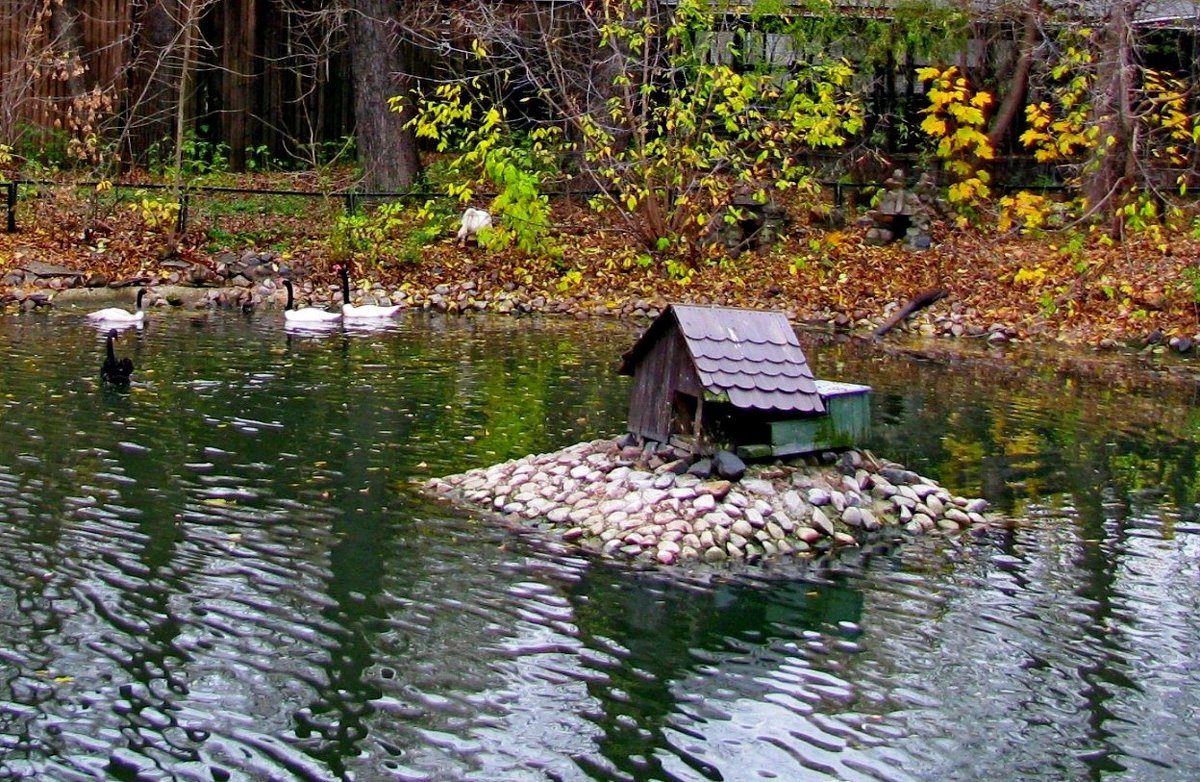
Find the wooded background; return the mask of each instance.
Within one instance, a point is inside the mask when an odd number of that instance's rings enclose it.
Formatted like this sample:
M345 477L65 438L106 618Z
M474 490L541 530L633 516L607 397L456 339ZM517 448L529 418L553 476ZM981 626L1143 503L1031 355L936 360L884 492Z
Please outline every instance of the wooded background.
M419 168L408 114L388 110L390 96L412 95L417 86L470 75L473 48L481 42L489 48L489 67L529 73L496 86L500 99L527 112L553 109L530 100L553 69L580 80L573 88L594 108L604 96L605 65L594 57L601 43L595 28L575 22L609 3L604 0L468 0L401 5L395 0L0 0L0 141L26 157L114 157L122 168L167 160L183 143L191 154L219 149L231 169L240 170L266 160L314 166L352 148L364 166L364 185L395 188L412 182ZM1024 107L1039 96L1032 78L1040 61L1049 70L1057 55L1053 32L1070 19L1097 25L1095 70L1111 65L1114 80L1130 67L1158 67L1193 80L1191 100L1195 108L1197 5L1189 0L1114 0L1047 7L1039 0L979 4L923 3L903 1L826 7L821 13L806 12L810 45L854 61L869 84L870 117L854 159L866 149L891 154L914 150L921 88L913 74L920 65L938 60L959 65L972 82L1003 98L990 117L992 143L1001 154L1018 155ZM767 42L772 28L763 2L714 13L714 30L758 30ZM814 60L815 55L792 43L773 54L792 67ZM631 0L639 14L669 13L673 3Z

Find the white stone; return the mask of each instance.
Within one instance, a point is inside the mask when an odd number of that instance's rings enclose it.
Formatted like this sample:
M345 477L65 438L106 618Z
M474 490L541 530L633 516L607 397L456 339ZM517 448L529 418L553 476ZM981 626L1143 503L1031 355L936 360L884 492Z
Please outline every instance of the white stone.
M869 531L876 531L882 527L882 523L869 509L862 509L862 527Z
M741 480L741 485L744 491L762 496L775 496L777 492L773 484L766 480L755 478L749 478Z
M652 488L646 488L641 491L640 497L643 503L648 506L654 505L666 498L669 494L662 489Z
M641 488L651 486L655 478L654 474L641 470L631 470L627 476L627 482L631 485Z
M822 510L818 507L814 507L811 520L814 527L825 534L831 536L835 533L835 529L832 523Z
M697 520L697 524L702 521L713 527L722 527L727 528L731 527L735 520L721 510L717 510L704 515L701 519Z
M810 527L800 527L796 532L796 537L803 542L807 544L811 544L821 539L822 535L821 531Z
M872 494L878 497L885 498L895 495L898 491L896 487L881 476L876 475L873 480L873 485L871 489Z
M911 485L912 490L918 499L924 499L933 494L937 493L939 488L936 484L922 483Z
M746 495L737 491L732 491L723 499L726 505L741 509L749 507L750 502Z
M954 522L960 526L968 526L971 524L971 520L968 514L957 508L950 508L945 511L944 517Z

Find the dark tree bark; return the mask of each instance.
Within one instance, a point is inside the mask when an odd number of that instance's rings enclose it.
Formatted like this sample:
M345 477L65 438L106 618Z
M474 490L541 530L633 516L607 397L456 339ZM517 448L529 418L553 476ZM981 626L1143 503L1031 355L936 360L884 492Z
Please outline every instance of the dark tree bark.
M74 0L66 0L52 7L50 39L59 42L60 53L83 60L86 54L82 44L78 21L79 17L78 3ZM70 67L67 79L67 95L74 97L81 95L86 90L82 73Z
M243 0L237 3L225 3L219 8L221 37L218 51L220 55L220 138L229 144L229 164L235 170L244 170L246 163L246 148L253 144L251 122L254 115L253 82L257 74L256 51L258 44L258 10L256 0Z
M146 153L154 144L171 140L177 88L174 77L179 64L170 62L169 51L179 29L177 20L179 4L173 0L148 0L133 4L136 35L132 38L127 86L121 95L121 112L125 129L122 148L134 162L145 162Z
M399 8L396 0L352 0L349 23L358 157L364 171L363 186L372 191L400 190L412 185L421 174L415 132L405 126L416 110L413 100L415 53L410 45L403 44L394 33L389 21L399 18ZM388 100L396 95L404 96L405 111L392 111Z
M993 149L998 149L1008 134L1017 116L1024 107L1034 60L1033 54L1040 38L1041 0L1030 0L1024 15L1023 30L1017 64L1009 82L1009 90L997 111L988 135L989 142Z
M1134 130L1133 96L1136 68L1133 20L1136 0L1117 0L1112 6L1104 27L1100 55L1102 59L1094 92L1093 116L1099 128L1100 145L1095 150L1093 160L1086 165L1082 183L1082 191L1090 210L1109 221L1109 236L1120 239L1123 232L1120 198L1129 190L1137 174L1137 143Z

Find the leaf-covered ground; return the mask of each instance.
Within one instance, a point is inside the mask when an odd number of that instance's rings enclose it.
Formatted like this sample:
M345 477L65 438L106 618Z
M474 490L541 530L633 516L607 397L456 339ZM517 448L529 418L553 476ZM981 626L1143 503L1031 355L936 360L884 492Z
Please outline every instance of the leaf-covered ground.
M478 290L513 290L554 303L556 309L592 314L627 314L637 302L657 307L675 300L784 309L797 321L835 322L852 329L871 330L898 306L924 290L943 287L950 294L912 320L930 330L979 337L998 324L1014 338L1093 345L1138 344L1182 338L1195 341L1200 324L1200 239L1183 234L1165 242L1138 236L1111 247L1054 234L1033 238L935 224L933 249L915 252L897 244L877 248L864 243L867 228L853 224L836 231L819 227L795 207L784 240L772 248L719 261L670 264L641 252L613 214L595 214L581 202L558 198L554 204L554 239L562 249L561 258L530 258L514 250L492 254L472 244L459 248L449 222L442 233L421 244L397 234L378 257L356 259L355 278L420 289L474 282ZM122 190L97 195L88 188L45 188L23 191L17 214L18 233L0 233L0 275L32 259L118 279L139 276L164 279L184 261L211 265L221 251L274 251L296 275L307 275L316 283L332 283L336 248L330 240L335 219L345 210L342 198L196 193L189 204L187 230L172 254L166 238L171 215L157 213L163 192ZM313 189L293 179L240 180L241 186Z

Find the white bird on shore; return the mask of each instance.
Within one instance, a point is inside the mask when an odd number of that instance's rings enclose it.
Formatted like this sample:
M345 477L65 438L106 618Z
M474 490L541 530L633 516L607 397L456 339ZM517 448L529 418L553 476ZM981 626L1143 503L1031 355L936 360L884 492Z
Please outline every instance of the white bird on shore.
M332 312L315 307L294 308L294 297L293 286L290 280L284 279L283 283L287 291L287 302L284 315L286 323L302 325L331 325L342 321L342 313Z
M367 305L355 306L351 304L348 269L345 265L339 265L338 269L341 281L343 300L342 313L346 319L373 319L390 318L397 314L401 308L400 305L383 306L377 305Z
M92 321L101 323L106 326L113 325L139 325L145 320L145 311L143 307L143 300L146 293L145 288L140 288L137 295L136 307L133 312L117 307L109 307L88 314L87 318Z
M467 208L462 214L460 227L457 233L457 243L461 246L465 246L468 239L476 237L480 230L492 227L493 223L491 215L484 210L473 208Z

